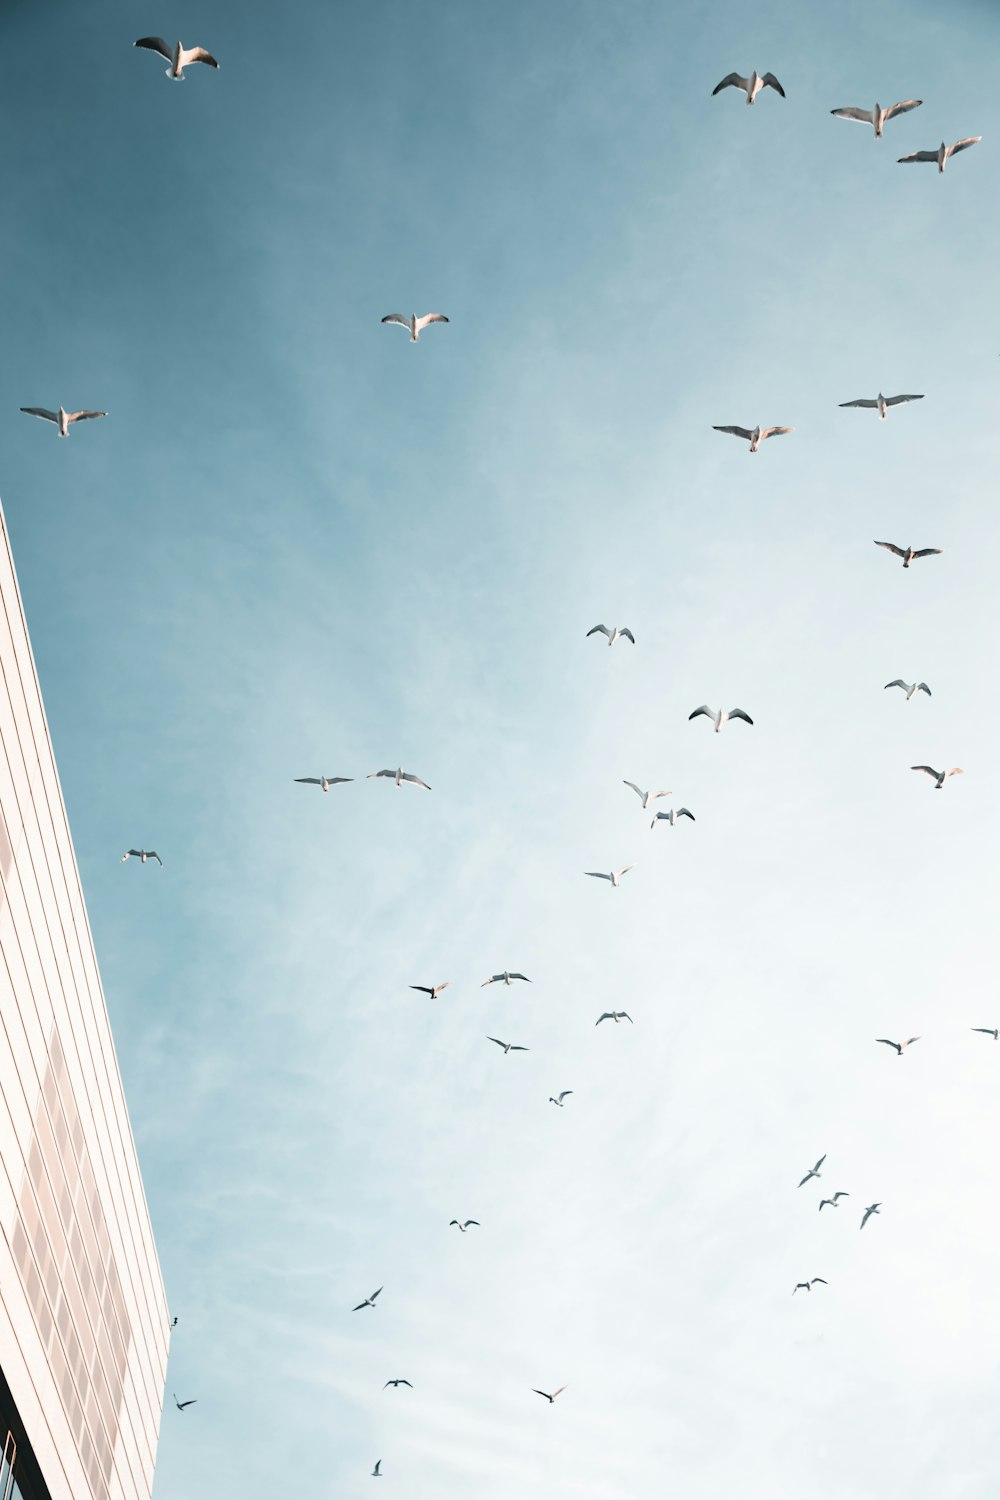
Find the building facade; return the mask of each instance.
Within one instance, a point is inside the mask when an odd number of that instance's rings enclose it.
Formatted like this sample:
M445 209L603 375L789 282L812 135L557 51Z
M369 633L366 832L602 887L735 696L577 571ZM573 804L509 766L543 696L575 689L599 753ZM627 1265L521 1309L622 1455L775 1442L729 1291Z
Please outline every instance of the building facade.
M0 1443L0 1500L150 1500L170 1338L167 1305L86 912L3 517L0 511Z

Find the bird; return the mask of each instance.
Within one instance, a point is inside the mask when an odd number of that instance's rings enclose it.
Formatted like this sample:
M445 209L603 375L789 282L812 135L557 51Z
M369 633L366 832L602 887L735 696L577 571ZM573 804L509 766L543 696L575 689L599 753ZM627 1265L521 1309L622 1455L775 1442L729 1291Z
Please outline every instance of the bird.
M919 690L930 696L932 695L929 686L924 682L907 683L901 679L896 679L884 685L885 689L896 687L902 688L906 694L906 700L909 701L913 696L915 692Z
M648 810L650 802L664 796L672 795L670 790L644 791L637 785L627 780L622 783L629 787L640 797L643 810Z
M372 1471L371 1477L381 1477L380 1468L382 1460L380 1458L376 1463Z
M757 452L762 441L774 436L793 432L795 429L791 427L778 426L761 428L758 424L753 430L734 425L719 425L713 424L713 430L737 436L749 441L749 451L753 453Z
M453 1218L448 1227L455 1226L459 1227L460 1231L464 1234L469 1226L481 1227L479 1221L475 1221L470 1219L463 1222Z
M450 980L431 987L419 985L409 985L410 988L420 992L427 993L432 999L436 999L443 990L449 986Z
M609 873L599 872L583 872L588 876L595 878L599 878L610 881L613 888L619 888L621 877L635 866L631 864L618 870L614 870Z
M935 779L935 789L942 789L944 782L947 778L956 774L964 774L963 768L957 766L940 772L927 765L911 766L912 770L923 772L929 775Z
M532 1388L533 1392L542 1396L552 1405L558 1395L568 1387L564 1385L552 1393L545 1392L536 1388Z
M360 1310L366 1307L375 1307L377 1299L384 1287L380 1287L361 1303L355 1306L352 1310Z
M870 1205L865 1208L860 1228L863 1229L868 1220L872 1215L880 1212L881 1203L877 1202Z
M48 409L31 407L19 408L23 412L51 422L57 425L60 437L67 437L69 425L79 421L104 417L108 415L106 411L82 410L70 413L61 407L55 412Z
M196 1404L197 1398L188 1399L183 1402L179 1401L175 1393L173 1393L173 1397L176 1406L179 1411L183 1411L187 1407L193 1404Z
M831 114L837 117L873 125L876 138L883 136L884 125L891 119L898 115L919 107L924 102L921 100L906 100L884 109L876 102L874 109L870 111L854 107L844 107L831 110Z
M722 726L731 719L740 719L753 726L753 721L746 712L739 708L735 708L727 712L722 710L714 711L707 705L702 705L688 715L689 721L699 716L706 716L713 720L716 733L720 732Z
M528 977L518 972L505 972L493 975L482 983L481 987L485 987L496 982L503 982L508 988L513 980L517 979L526 982L532 982Z
M942 142L939 148L933 151L919 151L898 159L898 163L923 162L937 162L939 173L944 173L946 161L952 156L972 146L981 140L982 136L976 136L958 141L949 146Z
M383 769L373 773L369 773L366 779L383 778L393 778L398 789L403 781L411 782L428 790L432 789L416 775L404 772L401 768L396 770L388 769Z
M683 807L663 812L656 812L650 824L651 829L655 827L656 822L660 820L666 820L671 826L675 825L679 817L685 816L694 821L696 817L687 809Z
M880 391L876 399L862 398L845 402L839 404L841 408L859 408L876 409L881 420L886 420L888 408L908 402L924 399L923 394L902 394L889 398L885 398Z
M800 1289L804 1289L811 1292L812 1285L817 1284L829 1285L825 1278L815 1277L808 1281L797 1283L793 1290L793 1295Z
M178 1319L175 1315L170 1326L172 1327L176 1327L178 1323Z
M631 1025L635 1023L627 1012L621 1012L614 1011L610 1012L603 1012L595 1023L595 1026L600 1024L606 1019L611 1019L617 1024L623 1019L628 1019Z
M798 1185L799 1188L814 1177L819 1178L821 1174L819 1170L826 1158L826 1153L823 1154L812 1169L809 1169Z
M121 858L120 862L124 862L130 857L138 857L143 865L150 860L155 859L162 866L163 862L156 851L150 851L134 849L129 849Z
M849 1193L841 1190L837 1190L832 1197L821 1200L819 1206L820 1213L823 1207L827 1205L839 1207L839 1198L845 1196L849 1196Z
M354 778L350 778L337 776L323 776L319 777L309 777L293 778L297 783L319 785L324 793L328 792L332 785L352 782Z
M903 567L908 568L912 560L932 555L938 555L942 553L943 549L931 547L917 550L910 547L903 549L889 542L884 542L875 540L875 544L889 551L903 559Z
M146 37L133 42L135 47L153 51L165 58L171 64L165 71L167 76L178 81L184 81L184 68L193 63L204 63L216 69L220 66L216 59L202 47L184 49L179 40L173 49L160 37Z
M511 1050L522 1050L526 1051L530 1049L520 1045L510 1044L493 1037L487 1038L502 1048L507 1056Z
M386 1382L383 1389L390 1387L398 1388L400 1385L404 1385L412 1389L412 1383L404 1378L396 1378Z
M992 1028L972 1027L971 1030L979 1033L991 1035L994 1040L1000 1040L1000 1028Z
M609 647L614 645L619 638L625 637L634 645L636 641L631 630L626 627L616 627L612 630L603 624L597 624L586 633L587 638L598 632L607 635Z
M752 105L763 87L772 87L782 98L786 97L783 88L774 74L770 72L760 75L754 70L749 79L745 78L735 72L731 73L718 83L711 93L713 97L728 86L734 86L744 91L747 95L747 106Z
M450 318L438 313L432 313L419 317L413 313L408 319L404 314L392 313L380 319L383 324L392 324L401 326L409 330L411 343L418 343L420 333L425 327L433 323L448 323Z
M902 1056L903 1051L910 1045L917 1040L921 1039L920 1036L914 1036L901 1043L884 1038L875 1039L877 1042L888 1045L895 1048L897 1052L897 1056Z
M556 1097L550 1096L548 1102L551 1102L559 1107L564 1107L563 1100L574 1092L573 1090L564 1090Z

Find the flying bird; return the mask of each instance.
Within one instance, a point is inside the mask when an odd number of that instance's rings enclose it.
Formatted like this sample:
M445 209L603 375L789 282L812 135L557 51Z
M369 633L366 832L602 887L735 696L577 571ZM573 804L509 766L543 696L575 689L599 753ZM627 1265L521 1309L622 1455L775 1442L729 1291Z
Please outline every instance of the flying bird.
M611 871L610 873L598 872L583 872L588 876L595 878L600 878L611 882L613 888L619 888L621 877L635 866L631 864L620 869Z
M753 726L753 721L746 712L739 708L735 708L729 711L714 711L707 705L701 705L689 715L689 722L699 716L706 716L713 720L716 733L720 732L722 726L731 719L740 719Z
M470 1219L463 1222L453 1218L448 1227L455 1226L459 1227L461 1232L464 1234L469 1226L481 1227L479 1221L475 1221Z
M914 109L922 104L923 100L906 100L885 108L876 103L872 111L851 107L845 107L831 110L831 114L837 117L873 125L875 137L882 137L885 123L896 116Z
M377 1299L384 1287L380 1287L361 1303L355 1306L352 1310L360 1310L366 1307L375 1307Z
M839 1207L839 1199L844 1196L849 1196L849 1193L841 1190L837 1190L832 1197L821 1200L819 1206L820 1213L824 1206L828 1205L836 1207Z
M734 435L749 441L749 451L753 453L757 452L762 441L774 436L793 432L795 429L791 427L777 426L761 428L759 425L753 429L746 429L742 427L733 425L719 425L713 424L713 430Z
M603 624L598 624L586 633L587 637L599 632L607 635L609 648L620 638L625 637L634 645L636 641L631 630L626 627L616 627L612 630Z
M404 772L401 768L396 770L388 769L383 769L373 773L369 773L366 779L383 778L390 778L394 780L398 789L403 781L413 783L430 791L432 789L417 776L410 773Z
M660 820L666 820L671 826L675 825L679 817L685 816L693 821L695 820L694 815L687 809L683 807L670 810L666 812L656 812L650 825L651 829L655 827L656 822Z
M502 982L509 987L512 980L519 980L531 983L530 979L518 972L505 972L493 975L482 983L481 987L485 987L496 982Z
M156 851L149 851L134 849L128 850L121 858L120 862L124 862L131 857L138 857L143 865L150 860L154 859L162 866L163 862Z
M896 1042L889 1039L881 1038L875 1040L879 1043L885 1044L895 1048L897 1052L897 1056L902 1056L903 1051L917 1040L921 1039L920 1036L914 1036L903 1042Z
M935 789L942 789L944 782L947 778L956 774L964 774L963 768L955 767L940 772L927 765L911 766L912 770L925 773L935 779Z
M563 1090L556 1099L556 1097L550 1096L548 1101L560 1107L564 1107L563 1100L574 1092L573 1090Z
M444 989L449 986L450 980L432 987L418 985L409 985L410 988L420 992L427 993L432 999L436 999Z
M877 398L872 399L862 398L840 403L841 408L859 408L874 409L878 411L880 419L885 420L890 407L909 402L924 399L924 395L908 394L901 394L886 399L880 392Z
M401 326L409 330L411 344L419 341L420 332L427 326L433 323L448 323L449 319L444 315L437 313L428 314L420 317L413 313L408 319L404 314L392 313L380 319L383 324L392 324Z
M551 1393L546 1392L532 1387L533 1392L542 1396L552 1405L558 1395L568 1387L564 1386Z
M404 1385L412 1389L412 1383L403 1378L396 1378L386 1382L383 1389L390 1387L397 1388L401 1385Z
M947 147L943 141L936 151L919 151L898 159L898 163L923 162L937 162L939 173L944 173L946 161L952 156L972 146L980 141L982 137L978 136L958 141Z
M526 1051L530 1049L520 1045L510 1044L493 1037L487 1038L499 1046L504 1050L506 1056L511 1050L522 1050Z
M745 78L735 72L731 73L718 83L711 93L713 97L729 86L737 87L747 94L747 106L752 105L762 88L771 87L784 98L785 94L783 88L774 74L770 72L760 75L754 70L749 78Z
M995 1041L1000 1039L1000 1028L990 1028L972 1027L971 1030L979 1033L991 1035Z
M863 1229L868 1220L872 1215L880 1212L881 1203L877 1202L866 1207L864 1213L860 1228Z
M606 1019L611 1019L617 1024L623 1019L628 1019L631 1024L635 1024L629 1014L623 1011L621 1012L613 1011L611 1012L605 1012L600 1015L594 1026L601 1024Z
M170 1326L172 1327L176 1327L178 1323L178 1317L175 1315Z
M178 1400L175 1393L173 1393L173 1399L178 1410L181 1411L193 1404L196 1404L197 1398L188 1399L182 1402Z
M899 557L903 558L903 567L908 568L912 560L932 555L938 555L942 553L943 549L931 547L917 550L910 547L903 549L889 542L883 542L875 540L875 544Z
M826 1153L824 1153L812 1169L809 1169L798 1185L799 1188L814 1177L819 1178L821 1174L819 1170L826 1158Z
M648 810L650 802L664 796L672 795L670 790L644 791L637 785L627 780L622 783L629 787L640 797L643 809Z
M825 1278L815 1277L808 1281L797 1283L793 1290L793 1295L800 1289L804 1289L811 1292L812 1285L817 1284L829 1285Z
M380 1468L382 1460L380 1458L376 1463L372 1471L371 1477L381 1477Z
M328 791L332 785L345 783L353 781L354 778L349 778L337 776L323 776L319 777L309 777L293 778L297 783L319 785L324 793Z
M204 63L217 70L220 66L216 59L202 47L184 49L180 41L172 49L164 39L157 37L146 37L133 42L135 47L153 51L165 58L170 65L165 71L166 76L178 81L184 81L184 68L193 63Z
M60 406L57 412L42 408L27 407L19 409L23 412L51 422L58 426L59 437L67 437L69 425L79 421L104 417L109 414L103 411L89 410L84 410L68 413Z
M906 700L909 701L917 690L923 691L926 695L931 696L931 691L928 685L924 682L907 683L901 679L896 679L884 685L886 689L894 687L898 687L904 690L906 694Z

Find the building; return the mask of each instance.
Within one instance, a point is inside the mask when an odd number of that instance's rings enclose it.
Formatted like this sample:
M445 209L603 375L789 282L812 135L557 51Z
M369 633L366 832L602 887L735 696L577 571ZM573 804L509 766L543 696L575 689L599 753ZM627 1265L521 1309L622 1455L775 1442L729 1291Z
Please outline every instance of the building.
M75 860L3 517L0 511L0 1444L0 1500L150 1500L162 1404L169 1336L167 1304Z

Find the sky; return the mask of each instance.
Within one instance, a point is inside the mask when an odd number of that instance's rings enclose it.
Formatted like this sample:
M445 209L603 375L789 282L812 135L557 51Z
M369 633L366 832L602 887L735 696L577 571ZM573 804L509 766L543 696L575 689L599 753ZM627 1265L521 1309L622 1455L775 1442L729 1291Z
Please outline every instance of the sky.
M0 19L9 69L0 103L2 493L175 1329L155 1485L156 1500L368 1495L376 1458L389 1493L432 1496L793 1500L984 1500L997 1494L1000 1307L994 1285L1000 1045L968 1028L1000 1025L995 977L996 482L999 10L986 0L674 5L622 0L247 5L5 3ZM174 84L133 39L154 32L210 49L222 62ZM828 111L918 96L926 102L874 135ZM19 406L106 408L63 441ZM788 96L710 95L720 77L774 71ZM895 157L981 133L943 175ZM696 815L653 830L625 778ZM712 424L795 426L753 456ZM840 401L925 392L883 422ZM381 316L443 311L415 348ZM906 571L872 539L945 550ZM751 714L718 734L689 712L704 703ZM432 792L365 778L388 765L416 772ZM939 792L910 765L964 766ZM596 622L631 627L636 645L585 636ZM118 862L131 845L159 850L164 868ZM582 873L635 863L617 891ZM932 686L910 702L882 685L899 676ZM295 776L354 776L325 796ZM874 1040L921 1035L901 1059ZM532 985L479 987L507 967ZM821 1183L795 1184L826 1153ZM449 982L434 1002L408 988Z

